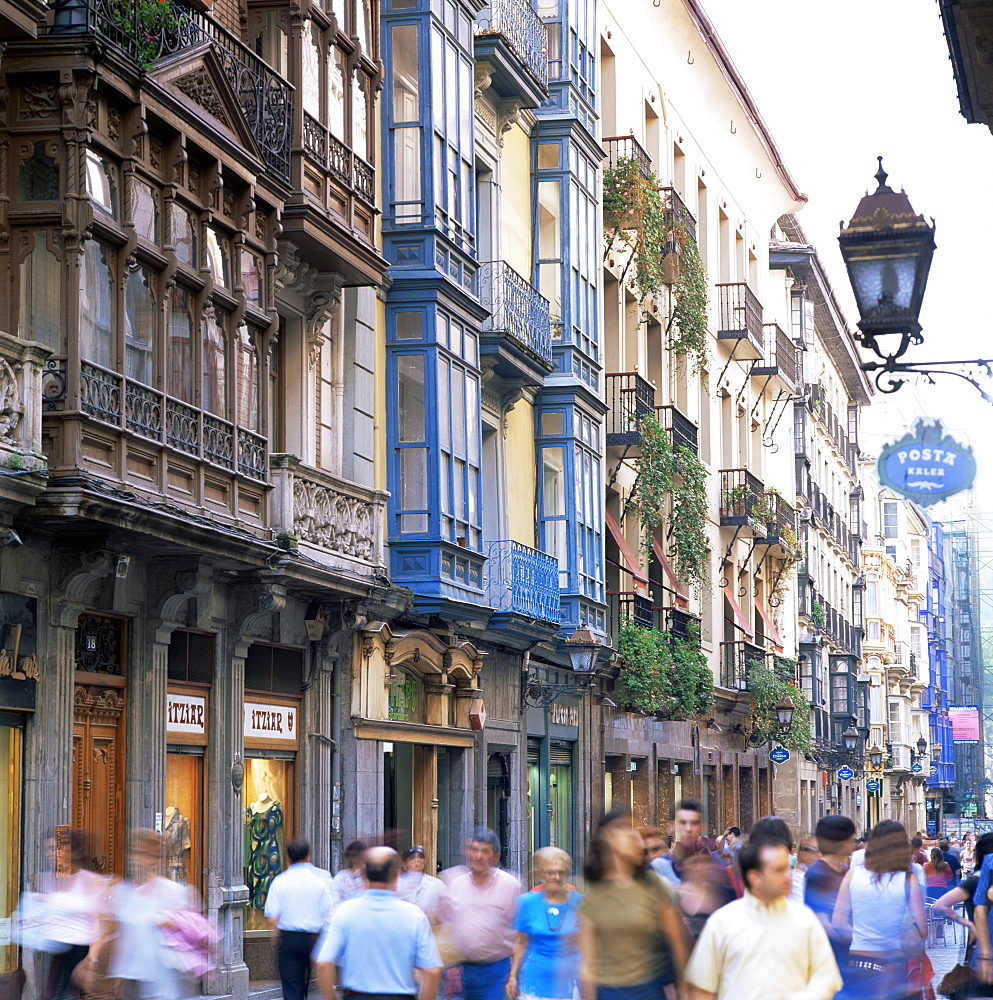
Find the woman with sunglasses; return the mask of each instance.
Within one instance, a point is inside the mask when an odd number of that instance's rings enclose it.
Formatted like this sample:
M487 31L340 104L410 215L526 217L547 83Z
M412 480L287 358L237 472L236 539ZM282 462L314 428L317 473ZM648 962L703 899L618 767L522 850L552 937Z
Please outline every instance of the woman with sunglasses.
M438 909L445 892L444 883L439 879L425 872L426 860L425 852L422 845L414 845L402 853L402 870L398 878L396 889L397 894L401 899L415 904L427 915L432 924L438 923Z

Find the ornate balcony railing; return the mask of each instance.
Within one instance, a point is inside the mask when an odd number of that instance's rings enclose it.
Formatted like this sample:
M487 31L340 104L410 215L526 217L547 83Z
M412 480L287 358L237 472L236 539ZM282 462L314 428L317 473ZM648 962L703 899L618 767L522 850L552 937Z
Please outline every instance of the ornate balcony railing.
M546 26L535 10L527 0L492 0L476 17L475 35L500 34L504 36L522 63L543 87L547 86L548 55Z
M728 689L740 691L747 691L749 675L753 668L766 665L767 654L763 648L744 641L720 643L721 661L721 686Z
M738 526L747 524L749 520L753 518L755 509L764 491L763 485L759 479L745 469L720 470L721 482L720 516L722 525Z
M558 623L561 618L558 560L544 552L513 540L499 540L486 543L484 549L487 559L484 571L484 585L489 605L494 611L517 614L534 620Z
M672 222L680 224L685 230L687 234L695 243L697 239L697 221L674 187L666 186L661 189L665 200L666 208Z
M292 454L272 455L270 475L273 486L273 531L292 537L298 547L320 563L367 576L385 568L383 545L387 493L342 480L324 471L305 466Z
M492 261L480 264L477 274L480 303L490 310L491 314L481 327L484 332L502 334L511 337L546 364L552 364L552 341L549 302L523 277L504 261Z
M781 380L786 383L791 391L795 391L799 384L799 366L797 362L797 349L791 338L786 334L778 324L764 324L764 358L753 367L752 374L758 376L767 376L778 375Z
M692 450L695 455L698 451L698 427L673 404L663 405L655 408L656 417L661 427L669 433L672 445L674 449L681 445L685 445Z
M636 372L605 374L605 383L608 409L607 418L607 444L620 446L639 445L641 438L639 423L643 417L652 413L654 409L655 387Z
M697 638L699 635L700 618L681 608L668 606L668 607L653 607L653 624L656 629L667 632L675 638L689 639L691 630L696 629Z
M610 633L616 640L619 630L624 621L629 619L637 625L649 628L653 626L653 610L652 601L649 596L633 592L607 592L608 606L608 625Z
M303 135L304 149L308 156L330 172L332 176L370 203L374 203L374 168L352 152L350 148L335 136L316 119L304 111L303 116Z
M267 443L264 437L216 416L206 413L151 388L85 361L80 365L79 386L79 409L90 416L128 431L142 438L168 446L227 470L264 482L267 475L266 461ZM59 382L55 380L56 370L46 371L46 409L50 411L65 408L65 375L59 372ZM47 391L61 386L61 398Z
M749 341L753 353L739 354L742 359L761 357L764 345L762 307L756 295L745 282L717 283L719 314L719 339Z
M116 48L142 68L160 58L206 43L213 46L224 74L236 95L249 129L258 143L266 167L283 180L289 180L292 127L292 87L248 47L206 15L189 9L177 0L165 4L157 26L148 26L148 0L56 0L53 20L48 29L51 34L95 35Z
M605 151L605 169L615 169L619 161L623 159L633 159L638 164L641 175L647 179L651 174L652 159L649 154L632 135L603 138L601 144Z

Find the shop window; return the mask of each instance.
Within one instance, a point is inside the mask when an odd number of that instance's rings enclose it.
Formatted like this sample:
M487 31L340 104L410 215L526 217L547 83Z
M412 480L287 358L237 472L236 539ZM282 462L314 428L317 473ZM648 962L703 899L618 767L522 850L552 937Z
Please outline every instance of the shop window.
M293 815L293 803L287 800L293 789L293 762L289 760L252 758L248 756L244 763L245 882L249 889L245 926L246 931L266 929L264 909L272 879L283 869L284 844L293 837L288 827Z
M214 644L216 637L212 634L181 630L176 630L171 634L168 654L167 675L169 680L182 683L211 684L213 676Z
M250 646L245 663L245 680L244 685L247 690L295 695L300 694L302 687L303 654L301 650L256 643Z
M402 668L394 668L393 677L390 683L388 716L391 721L414 722L425 722L423 681L419 676Z
M166 804L162 828L166 853L166 876L173 881L193 886L202 892L203 786L203 769L204 759L202 751L196 752L168 753L166 771Z

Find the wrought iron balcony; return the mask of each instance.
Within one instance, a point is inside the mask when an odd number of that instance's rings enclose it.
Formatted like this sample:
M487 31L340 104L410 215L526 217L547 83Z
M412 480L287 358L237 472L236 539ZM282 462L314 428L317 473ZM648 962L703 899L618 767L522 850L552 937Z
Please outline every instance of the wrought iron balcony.
M372 166L353 153L351 149L337 138L323 125L304 111L303 116L303 142L305 152L343 185L353 191L371 205L375 203L375 172Z
M728 690L747 691L750 672L756 667L766 666L767 652L762 648L746 641L736 641L720 643L721 661L721 670L720 685Z
M661 427L669 433L672 446L676 449L683 444L695 454L698 454L698 429L695 423L678 409L674 404L656 407L656 417Z
M340 479L322 470L306 466L293 454L272 455L273 510L272 529L291 537L299 549L321 564L370 578L385 570L384 548L383 544L387 494Z
M653 413L655 392L654 386L636 372L610 373L604 376L608 406L606 442L608 446L637 447L641 441L640 421L643 417Z
M719 324L718 339L735 341L734 356L740 360L758 360L763 357L764 341L762 307L757 297L745 282L717 283L719 314Z
M666 186L662 190L670 223L670 229L675 229L674 223L678 223L686 232L690 239L697 242L697 221L674 187Z
M206 44L212 46L225 76L237 98L248 127L258 143L265 166L280 179L288 180L290 175L290 154L293 114L291 85L272 69L236 37L207 16L173 0L164 5L166 13L159 15L160 27L156 33L135 30L135 25L146 25L148 4L143 0L57 0L48 34L94 36L112 46L142 68L163 57Z
M763 485L759 479L745 469L720 470L721 482L720 518L722 526L743 526L755 521L755 510L764 491Z
M497 371L507 377L541 381L552 368L552 341L549 302L522 276L502 260L481 263L477 272L478 294L481 304L490 310L491 315L482 325L481 349L483 354L498 354Z
M799 366L797 362L797 349L791 338L786 334L778 324L764 324L764 358L752 366L751 375L759 377L764 377L768 380L777 376L788 392L795 393L799 385Z
M619 161L626 159L634 160L638 165L640 174L646 179L651 176L652 159L649 154L632 135L603 138L601 145L605 151L605 169L613 169L617 167Z
M538 621L560 623L561 617L559 579L559 567L556 559L542 551L513 540L499 540L485 543L484 549L487 559L484 571L484 585L489 605L496 612L515 614Z
M795 551L798 543L794 508L775 491L770 490L763 494L753 507L752 516L765 524L766 532L764 537L756 539L756 543L779 547L781 551L775 554L782 556Z
M700 618L681 608L671 607L653 607L653 624L656 629L667 632L673 637L685 640L689 638L691 631L696 631L696 635L699 636Z
M616 639L620 628L625 621L630 619L634 624L648 628L652 628L654 619L652 601L649 596L633 592L607 592L608 606L608 620L610 634Z
M548 60L547 26L527 0L493 0L476 15L474 51L478 71L482 70L488 80L487 85L495 88L501 97L523 99L526 107L537 107L547 94Z

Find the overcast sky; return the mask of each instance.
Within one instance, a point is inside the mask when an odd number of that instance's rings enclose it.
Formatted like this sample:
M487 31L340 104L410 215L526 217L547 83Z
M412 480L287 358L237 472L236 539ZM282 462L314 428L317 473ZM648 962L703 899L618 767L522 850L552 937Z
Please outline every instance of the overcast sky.
M883 155L890 186L905 188L916 211L937 220L936 250L921 317L926 342L910 355L923 361L993 356L993 136L985 126L968 124L961 115L936 0L701 0L740 71L800 187L811 199L798 216L810 240L816 245L853 326L857 316L837 242L839 220L848 221L866 188L875 189L876 155ZM911 420L919 407L971 442L980 465L980 487L971 498L979 509L993 510L993 407L962 381L945 377L937 388L923 385L916 394L906 387L892 399L901 418ZM888 416L885 436L895 438L894 417ZM879 434L867 433L864 445L875 444ZM931 509L936 516L947 516L944 504ZM866 420L867 431L880 422L878 418ZM984 387L993 395L993 378Z

